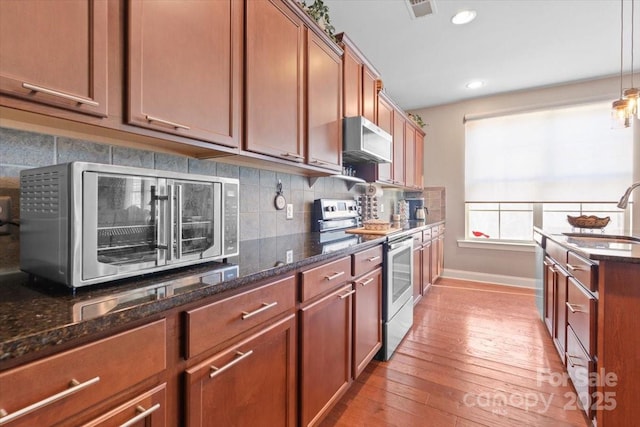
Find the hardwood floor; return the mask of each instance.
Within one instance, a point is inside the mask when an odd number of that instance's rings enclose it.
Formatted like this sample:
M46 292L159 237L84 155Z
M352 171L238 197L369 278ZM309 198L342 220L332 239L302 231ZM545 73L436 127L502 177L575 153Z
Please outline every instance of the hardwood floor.
M402 427L461 426L588 426L585 416L575 405L575 392L565 378L563 366L550 337L538 316L532 290L445 279L441 279L415 307L414 325L389 362L372 361L324 421L322 426L397 426Z

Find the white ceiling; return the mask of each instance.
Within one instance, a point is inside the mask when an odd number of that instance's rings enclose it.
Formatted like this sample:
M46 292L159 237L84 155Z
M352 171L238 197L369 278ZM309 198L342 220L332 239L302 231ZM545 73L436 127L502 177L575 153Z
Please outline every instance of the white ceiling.
M620 0L435 0L436 14L412 20L405 0L324 0L336 32L345 32L380 72L387 92L402 108L409 110L493 94L615 75L620 73ZM625 0L625 72L630 72L631 38L631 0ZM478 11L476 19L468 25L455 26L449 21L457 11L468 8ZM635 7L635 44L634 71L640 70L640 0ZM465 88L466 83L479 78L487 83L483 88L472 90Z

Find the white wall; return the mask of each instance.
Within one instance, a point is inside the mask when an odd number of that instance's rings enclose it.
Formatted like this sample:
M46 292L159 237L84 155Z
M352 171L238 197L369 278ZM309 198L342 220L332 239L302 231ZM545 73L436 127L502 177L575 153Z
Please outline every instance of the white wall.
M485 281L523 286L532 286L535 278L535 257L533 252L522 252L504 251L459 247L457 241L464 238L465 227L464 206L464 139L465 133L463 119L465 115L479 115L530 109L558 105L592 101L617 99L619 95L619 78L609 78L480 98L462 102L412 111L422 116L426 124L425 153L424 168L425 186L446 186L446 203L445 276L474 279ZM640 171L640 133L636 119L634 137L636 152L636 172ZM640 201L640 193L635 198Z

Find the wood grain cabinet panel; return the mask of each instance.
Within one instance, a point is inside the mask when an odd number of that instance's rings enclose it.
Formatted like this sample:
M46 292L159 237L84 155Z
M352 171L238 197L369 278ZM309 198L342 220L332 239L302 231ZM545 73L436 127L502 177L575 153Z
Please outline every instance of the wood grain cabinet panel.
M340 172L342 168L342 65L341 57L322 40L311 31L307 31L307 137L308 164Z
M302 426L318 425L324 416L348 388L351 382L352 344L352 285L348 283L322 298L303 307L299 310L300 340L300 421Z
M301 293L300 297L303 302L329 291L344 282L351 279L351 258L347 256L331 262L326 263L302 272L301 275Z
M380 128L393 135L393 125L394 121L393 117L394 113L394 108L390 101L382 92L377 99L377 123ZM377 169L377 180L382 182L393 183L393 170L392 163L380 163L376 165Z
M107 116L107 64L108 60L107 35L108 27L107 12L108 2L100 0L47 1L23 0L23 1L0 1L0 93L7 95L82 113L103 117ZM3 104L12 106L11 99L3 99Z
M416 176L416 167L415 169L416 160L415 137L416 131L410 121L405 121L405 150L404 154L405 174L405 180L404 184L406 187L415 188L416 184L415 180Z
M186 425L190 427L223 426L258 426L271 427L275 426L294 427L296 420L296 350L295 317L294 314L265 328L241 342L226 349L186 372Z
M415 179L414 184L415 188L421 190L424 186L424 135L421 131L417 130L415 132L415 157L414 161L415 165Z
M304 80L305 28L301 19L295 15L283 1L279 0L247 1L246 18L246 121L245 150L285 159L304 164L306 157L304 151Z
M343 92L344 117L352 117L361 115L362 107L362 64L357 55L348 45L342 45L344 51L343 60L343 83L344 87Z
M353 375L354 379L358 377L380 349L382 344L382 269L379 267L369 273L355 280L353 285L355 290L354 299L353 330Z
M406 121L399 112L394 114L393 135L393 160L392 164L393 170L393 178L394 184L404 186L405 182L405 125Z
M166 369L166 322L161 320L99 341L0 373L0 406L8 415L4 418L12 417L22 409L39 403L38 408L8 423L11 427L18 426L53 425L92 407L156 374L160 373ZM46 404L42 403L53 396L61 397Z
M362 68L362 115L375 124L377 118L376 114L377 104L379 75L373 70L365 65Z
M111 426L146 427L161 427L168 426L166 403L166 385L163 384L147 392L146 392L135 398L130 400L111 411L87 423L83 424L83 427L107 427Z
M128 121L134 125L238 148L241 140L242 106L242 47L244 2L232 0L202 1L153 1L131 0L129 4L129 36L128 55L129 77L129 98Z

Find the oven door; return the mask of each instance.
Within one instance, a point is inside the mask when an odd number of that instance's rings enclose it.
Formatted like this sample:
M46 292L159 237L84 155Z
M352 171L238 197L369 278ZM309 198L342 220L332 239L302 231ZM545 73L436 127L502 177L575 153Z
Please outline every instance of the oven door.
M166 264L167 244L164 231L166 227L161 212L167 209L166 180L150 176L141 176L94 172L87 171L83 175L82 204L82 279L86 281L105 277L116 278L129 272L149 270Z
M412 296L413 284L413 248L412 237L393 242L388 242L387 257L387 268L386 307L387 311L386 318L387 321L393 317Z

